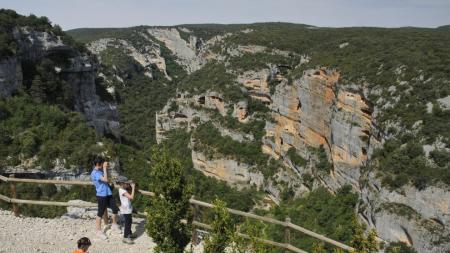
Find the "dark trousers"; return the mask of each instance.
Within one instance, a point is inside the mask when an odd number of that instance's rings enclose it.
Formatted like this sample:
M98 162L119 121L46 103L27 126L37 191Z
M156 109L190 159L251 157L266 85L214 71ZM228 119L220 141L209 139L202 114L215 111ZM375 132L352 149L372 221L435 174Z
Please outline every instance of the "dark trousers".
M123 214L124 220L124 238L127 238L131 236L132 232L131 233L132 218L132 214Z

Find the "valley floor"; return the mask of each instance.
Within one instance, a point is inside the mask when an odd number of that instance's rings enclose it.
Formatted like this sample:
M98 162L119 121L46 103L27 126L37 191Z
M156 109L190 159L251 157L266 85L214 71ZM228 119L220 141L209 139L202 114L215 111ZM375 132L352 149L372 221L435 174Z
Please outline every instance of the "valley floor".
M64 218L50 219L23 217L14 217L10 211L0 210L0 253L8 253L12 252L16 253L23 252L44 252L48 253L59 252L72 252L76 247L76 243L78 239L85 236L91 239L92 245L88 252L97 253L111 253L118 252L122 253L143 252L151 252L155 245L147 235L144 230L144 219L140 218L134 218L133 223L133 231L137 231L139 236L135 241L135 245L127 245L122 242L122 235L111 233L111 231L106 232L109 238L106 240L102 240L95 236L94 220L90 219L72 219Z

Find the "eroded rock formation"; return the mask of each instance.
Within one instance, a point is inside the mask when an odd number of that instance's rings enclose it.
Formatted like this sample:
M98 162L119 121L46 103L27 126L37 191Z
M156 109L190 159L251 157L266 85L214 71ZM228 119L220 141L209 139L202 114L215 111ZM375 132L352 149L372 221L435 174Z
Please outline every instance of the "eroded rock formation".
M71 66L62 66L59 68L55 68L56 73L59 73L64 80L68 82L71 88L75 110L84 114L89 125L93 127L99 132L103 134L109 134L119 138L119 124L117 110L114 104L103 101L96 95L95 80L96 67L89 57L83 55L78 51L70 46L64 44L61 38L50 33L31 30L27 28L15 28L13 34L21 53L20 56L12 57L0 61L0 95L5 96L9 96L16 91L22 86L23 75L21 66L23 61L36 62L47 56L60 54L67 58Z

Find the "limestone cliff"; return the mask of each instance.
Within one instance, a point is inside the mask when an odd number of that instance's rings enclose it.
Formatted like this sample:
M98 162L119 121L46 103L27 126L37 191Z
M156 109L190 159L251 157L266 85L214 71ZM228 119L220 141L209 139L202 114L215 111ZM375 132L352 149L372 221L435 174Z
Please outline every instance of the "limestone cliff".
M180 64L185 68L188 73L190 73L196 70L200 69L201 65L205 63L205 59L201 55L201 51L202 41L198 39L194 36L191 36L188 42L182 39L179 32L176 28L170 28L166 29L162 28L151 28L146 31L158 40L164 43L168 49L170 49L177 57Z
M286 153L290 148L294 148L302 157L310 157L314 154L309 150L323 146L328 154L329 160L333 165L333 169L327 177L323 178L327 187L334 190L345 184L352 184L354 188L358 190L359 168L366 160L372 128L371 115L371 110L362 94L338 86L339 73L330 70L319 69L306 71L300 79L294 81L292 85L282 84L278 86L272 98L273 102L270 106L276 123L267 123L266 128L266 136L263 151L276 157L285 157Z
M211 176L224 181L239 188L247 186L254 186L261 187L264 182L264 178L260 172L255 172L249 165L241 163L231 159L221 158L214 159L209 158L202 153L192 150L192 159L195 170L196 169L203 172L206 176Z
M147 46L137 48L131 43L124 39L104 38L91 42L87 46L89 51L99 56L100 63L102 61L101 54L104 51L109 48L119 48L132 58L144 68L144 74L152 78L152 74L151 65L154 64L170 81L171 77L167 73L166 68L166 64L165 60L161 55L161 50L158 44L154 43L145 33L140 33L140 36L148 42Z
M419 252L446 252L450 247L450 192L448 188L444 186L437 187L433 186L420 190L410 186L405 186L400 189L392 190L386 188L382 186L380 180L376 178L374 174L370 173L366 182L362 187L361 198L363 202L359 209L361 218L371 226L375 227L380 238L389 242L401 241L413 247Z
M70 85L72 94L73 106L75 110L84 114L89 125L93 127L99 132L103 134L109 134L119 138L119 126L118 117L115 105L101 100L96 94L95 78L96 70L95 63L87 56L82 54L74 48L65 44L59 37L47 32L42 32L36 31L26 28L15 28L13 34L21 53L19 56L10 57L0 61L0 95L5 96L9 96L22 87L23 74L22 71L22 65L24 61L31 62L36 62L47 56L63 55L70 64L67 66L55 67L55 71Z

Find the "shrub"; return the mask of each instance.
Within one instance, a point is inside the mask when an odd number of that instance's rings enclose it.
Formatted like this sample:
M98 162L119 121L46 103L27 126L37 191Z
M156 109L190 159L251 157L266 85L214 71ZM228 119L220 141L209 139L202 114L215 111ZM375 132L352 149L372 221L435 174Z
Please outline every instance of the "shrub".
M204 249L205 253L225 252L225 250L232 242L232 240L235 236L235 228L230 215L226 207L226 203L218 199L213 202L214 206L213 213L214 211L214 217L213 221L211 225L212 229L206 239Z
M176 253L181 253L189 242L191 230L189 224L184 224L179 221L182 219L191 220L189 209L189 201L191 189L184 176L180 162L170 158L168 152L163 149L154 149L152 153L152 168L150 174L151 182L149 188L153 190L157 197L151 199L147 211L148 213L146 227L147 232L157 245L155 252Z

